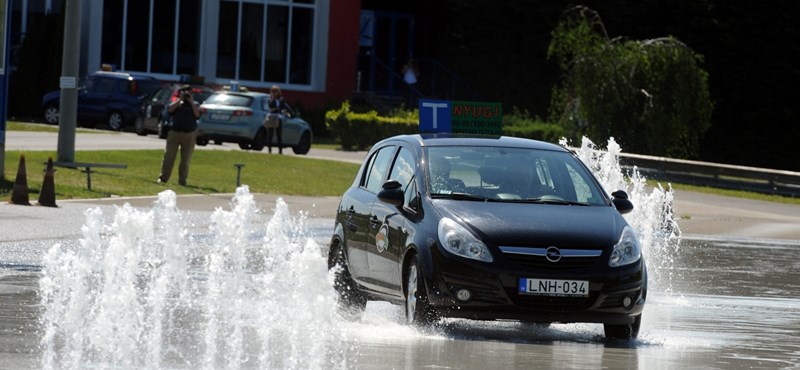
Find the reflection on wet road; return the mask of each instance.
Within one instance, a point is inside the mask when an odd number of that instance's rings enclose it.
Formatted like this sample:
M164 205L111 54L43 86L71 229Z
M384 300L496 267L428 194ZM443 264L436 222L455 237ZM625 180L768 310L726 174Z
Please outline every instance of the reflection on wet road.
M337 323L339 334L326 339L323 353L298 352L317 359L313 362L274 359L266 362L276 368L302 367L311 363L327 368L399 369L436 368L472 369L502 368L509 369L538 367L584 369L607 368L712 368L722 369L791 368L800 363L800 266L798 244L724 240L707 241L683 240L679 255L673 256L672 272L660 271L659 276L670 281L655 283L662 291L651 291L645 311L640 337L632 342L605 341L600 324L556 324L546 327L509 322L481 322L465 320L448 320L430 332L420 332L403 324L402 308L383 303L370 302L364 317L358 322ZM14 246L0 244L4 264L0 272L0 368L39 368L41 355L40 343L42 332L38 326L38 318L42 310L38 295L39 271L30 264L19 264L20 256L10 264L7 257L14 254ZM162 363L166 367L188 367L189 362ZM308 350L320 347L311 345L315 338L307 338Z

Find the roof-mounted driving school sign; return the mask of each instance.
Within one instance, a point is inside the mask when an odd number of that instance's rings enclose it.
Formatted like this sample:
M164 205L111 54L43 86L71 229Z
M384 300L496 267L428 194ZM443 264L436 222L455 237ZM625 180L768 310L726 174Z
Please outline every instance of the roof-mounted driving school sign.
M442 133L446 132L471 134L502 135L502 107L501 103L433 100L423 99L419 101L419 128L421 133Z

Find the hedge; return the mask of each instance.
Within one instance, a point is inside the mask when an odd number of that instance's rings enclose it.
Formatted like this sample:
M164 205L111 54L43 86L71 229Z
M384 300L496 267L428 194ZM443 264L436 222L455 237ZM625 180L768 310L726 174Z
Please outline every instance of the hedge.
M395 111L391 117L380 116L377 112L356 113L351 111L349 102L344 102L340 108L326 112L325 117L326 126L332 138L345 150L363 150L368 148L373 144L381 140L392 136L404 134L414 134L419 132L418 111ZM503 135L546 141L556 143L564 136L564 128L560 125L544 122L537 118L530 118L526 112L516 112L504 117Z

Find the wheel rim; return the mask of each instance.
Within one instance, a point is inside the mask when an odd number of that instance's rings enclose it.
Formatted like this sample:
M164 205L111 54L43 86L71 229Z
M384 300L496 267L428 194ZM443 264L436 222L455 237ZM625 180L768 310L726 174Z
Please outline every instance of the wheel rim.
M416 314L417 298L417 268L416 264L412 264L409 269L407 285L408 292L406 298L406 306L407 320L409 323L413 323Z
M45 114L45 120L50 124L57 124L59 120L59 112L58 108L52 107L50 107L46 109Z
M109 117L109 119L108 124L111 129L116 130L120 129L121 127L122 118L120 114L118 113L112 113Z

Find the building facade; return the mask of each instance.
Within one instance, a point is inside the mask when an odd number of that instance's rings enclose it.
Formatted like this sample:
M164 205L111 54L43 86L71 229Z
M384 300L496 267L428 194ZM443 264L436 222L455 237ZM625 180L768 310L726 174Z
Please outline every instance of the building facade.
M229 85L235 82L254 90L266 90L273 85L280 86L291 100L302 102L304 106L313 107L328 102L346 100L355 88L359 33L360 0L81 0L81 75L100 69L102 65L110 65L112 69L152 76L164 81L178 81L183 76L201 76L207 84ZM19 43L27 26L42 14L61 11L65 0L13 0L11 44Z

